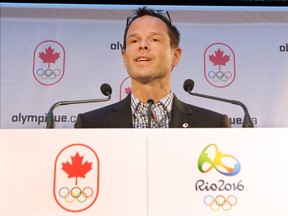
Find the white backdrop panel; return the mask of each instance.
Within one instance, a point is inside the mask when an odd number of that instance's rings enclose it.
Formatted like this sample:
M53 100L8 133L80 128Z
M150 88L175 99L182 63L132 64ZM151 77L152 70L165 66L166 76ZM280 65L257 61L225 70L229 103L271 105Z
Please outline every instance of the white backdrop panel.
M101 107L117 101L126 96L125 89L130 87L130 80L127 76L121 57L121 49L126 18L138 6L65 5L53 5L7 4L1 3L1 114L0 128L43 128L45 116L51 105L58 101L69 100L99 98L103 97L99 89L102 83L107 82L113 87L112 100L105 103L78 105L59 107L55 110L56 122L56 128L72 128L78 113ZM190 96L183 89L183 81L189 77L195 81L195 92L213 95L241 101L247 106L256 127L288 127L288 118L282 115L288 108L288 72L288 8L250 7L186 7L152 6L156 9L169 9L172 20L181 32L181 46L183 50L182 60L173 72L172 89L179 98L189 103L208 108L226 114L230 116L233 127L242 127L243 110L237 106ZM213 56L223 63L214 65L208 56ZM216 72L221 79L217 81L211 78ZM230 57L225 63L225 55ZM47 76L43 75L45 70Z

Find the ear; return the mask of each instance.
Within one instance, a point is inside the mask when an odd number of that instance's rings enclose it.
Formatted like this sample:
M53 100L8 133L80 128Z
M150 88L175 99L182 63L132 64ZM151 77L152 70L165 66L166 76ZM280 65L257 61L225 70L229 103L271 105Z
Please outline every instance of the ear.
M175 48L173 52L174 52L173 55L172 66L175 67L180 61L182 53L182 49L180 47L176 47L178 48Z
M127 64L126 51L125 50L122 50L122 58L125 66L125 68Z

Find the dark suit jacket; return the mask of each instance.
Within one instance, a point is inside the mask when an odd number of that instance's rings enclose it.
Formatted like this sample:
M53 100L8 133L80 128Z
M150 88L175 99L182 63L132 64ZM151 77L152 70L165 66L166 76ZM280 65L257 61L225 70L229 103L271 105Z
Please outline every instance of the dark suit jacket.
M121 101L107 106L102 108L87 112L83 114L78 114L76 122L74 128L132 128L132 126L131 95L130 97L130 93L126 98ZM208 128L223 127L231 127L230 121L227 115L223 115L216 112L198 107L184 103L174 96L172 107L171 116L171 120L169 126L171 128L182 128L184 124L188 127Z

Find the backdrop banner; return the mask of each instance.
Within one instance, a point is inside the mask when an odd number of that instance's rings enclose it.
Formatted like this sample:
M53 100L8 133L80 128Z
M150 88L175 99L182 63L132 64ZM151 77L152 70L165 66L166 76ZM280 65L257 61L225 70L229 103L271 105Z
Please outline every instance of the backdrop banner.
M130 91L130 81L122 60L121 53L126 18L139 6L135 5L101 5L25 4L1 3L1 91L0 128L6 129L13 128L43 128L45 118L50 107L56 102L66 100L74 100L100 98L104 97L100 90L101 83L109 83L113 90L112 99L108 102L57 107L54 111L56 128L72 128L76 119L77 114L105 106L123 99ZM152 9L165 9L169 11L173 23L178 27L181 34L181 41L180 45L183 51L181 62L172 72L172 91L183 101L227 114L231 119L232 127L242 127L244 112L240 106L215 101L191 96L183 90L183 84L186 79L193 79L195 83L194 92L241 101L247 106L255 127L288 127L288 118L282 115L288 110L288 37L288 7L262 7L156 6L152 5Z

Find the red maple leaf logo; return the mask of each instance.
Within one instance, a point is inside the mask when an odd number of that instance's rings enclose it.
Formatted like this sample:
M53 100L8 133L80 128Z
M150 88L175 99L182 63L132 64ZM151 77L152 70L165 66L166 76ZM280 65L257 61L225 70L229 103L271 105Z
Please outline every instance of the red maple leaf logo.
M77 152L74 157L72 155L71 158L72 163L71 165L68 161L64 163L62 163L62 170L68 174L68 178L76 177L75 184L76 186L78 182L78 177L85 178L85 174L91 170L92 168L92 163L87 162L87 161L83 164L82 165L83 158L84 156L81 157L78 152Z
M128 94L132 91L130 87L126 88L125 89L125 93Z
M215 65L219 65L219 70L221 70L221 65L225 66L228 61L230 61L230 56L225 54L224 56L224 51L221 51L218 47L218 49L219 50L215 51L215 55L213 54L214 55L209 55L209 60Z
M39 58L43 60L43 63L48 63L48 68L50 68L50 63L55 63L58 58L60 58L60 53L56 52L54 54L54 49L50 48L52 47L50 45L47 50L47 47L45 50L45 54L44 52L40 52L39 54Z

